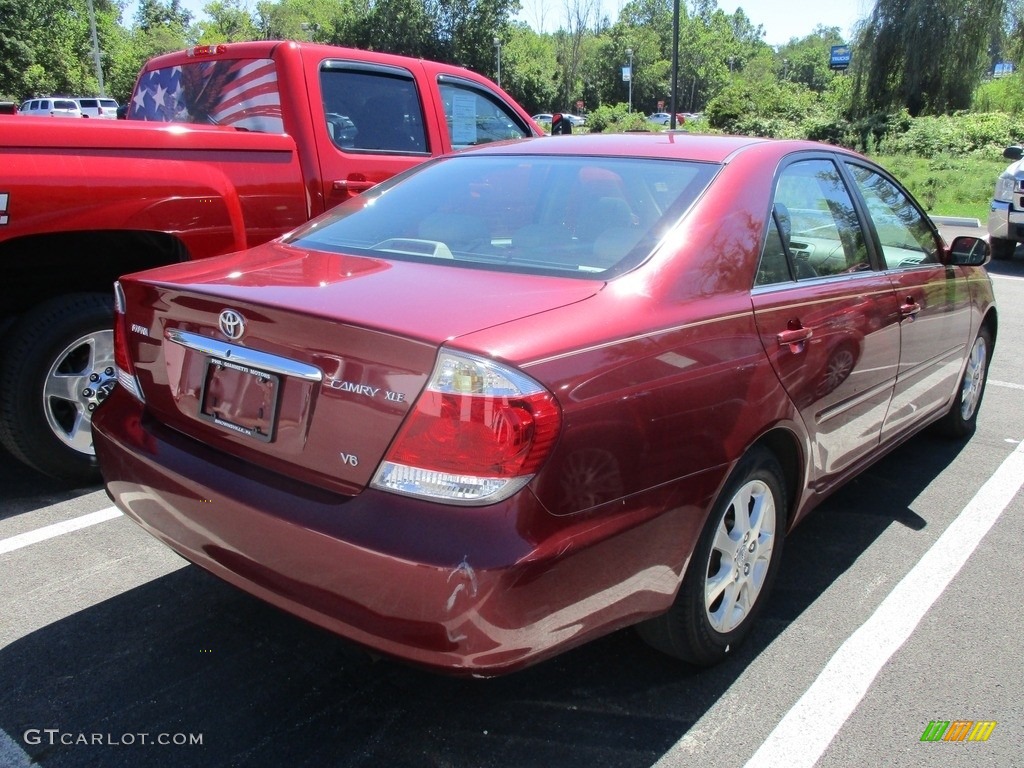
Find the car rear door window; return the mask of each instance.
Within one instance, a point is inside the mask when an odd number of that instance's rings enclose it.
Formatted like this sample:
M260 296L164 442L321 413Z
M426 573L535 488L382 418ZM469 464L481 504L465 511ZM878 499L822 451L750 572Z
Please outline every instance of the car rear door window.
M836 165L828 159L810 159L790 164L782 173L777 184L775 199L756 278L756 285L767 285L792 279L803 280L854 272L871 268L865 237L851 196Z

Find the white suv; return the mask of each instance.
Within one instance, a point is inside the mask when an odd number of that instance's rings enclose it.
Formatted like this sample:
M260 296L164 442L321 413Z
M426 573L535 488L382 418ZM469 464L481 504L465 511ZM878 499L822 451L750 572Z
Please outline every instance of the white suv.
M74 99L79 104L83 117L97 117L105 119L116 119L118 106L117 101L111 98L92 97Z
M40 116L81 118L83 114L79 104L74 99L66 98L44 97L24 101L20 107L19 114L25 116Z

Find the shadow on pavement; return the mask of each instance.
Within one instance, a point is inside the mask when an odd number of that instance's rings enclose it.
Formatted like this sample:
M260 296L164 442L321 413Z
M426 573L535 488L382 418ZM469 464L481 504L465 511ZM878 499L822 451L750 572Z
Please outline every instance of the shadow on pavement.
M101 490L102 486L98 483L94 485L81 487L73 487L42 474L27 466L0 447L0 520L43 507L78 498L84 493Z

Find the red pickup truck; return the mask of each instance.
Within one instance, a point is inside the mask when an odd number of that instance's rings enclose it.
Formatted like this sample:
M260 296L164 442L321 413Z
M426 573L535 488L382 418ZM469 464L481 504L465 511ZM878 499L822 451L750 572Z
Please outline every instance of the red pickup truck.
M119 275L158 265L226 253L267 241L403 170L430 157L486 142L543 134L526 112L492 82L463 68L416 59L336 47L274 40L205 46L154 58L140 72L125 121L60 121L11 115L0 117L0 311L0 441L15 456L41 472L72 483L96 478L90 413L114 386L111 305L111 284Z

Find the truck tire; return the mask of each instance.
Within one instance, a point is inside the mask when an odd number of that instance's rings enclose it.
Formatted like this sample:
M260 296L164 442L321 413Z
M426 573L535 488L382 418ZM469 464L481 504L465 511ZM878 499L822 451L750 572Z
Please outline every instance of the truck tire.
M41 472L71 485L98 482L99 473L92 441L91 424L92 411L109 393L116 382L114 367L112 298L104 295L90 293L61 296L38 305L17 320L7 335L0 370L0 442L17 458Z
M1015 241L1001 238L992 237L990 240L990 248L993 260L1008 260L1012 258L1015 252L1017 244Z

